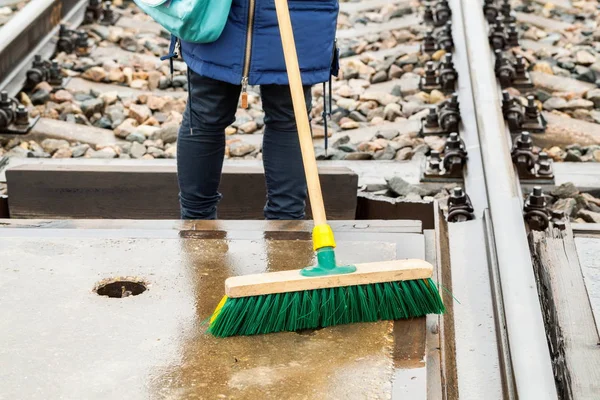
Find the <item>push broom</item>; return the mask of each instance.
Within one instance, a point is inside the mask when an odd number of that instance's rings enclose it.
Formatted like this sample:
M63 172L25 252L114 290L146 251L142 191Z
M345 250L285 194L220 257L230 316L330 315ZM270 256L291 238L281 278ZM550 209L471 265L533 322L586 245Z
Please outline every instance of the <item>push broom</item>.
M295 270L231 277L225 281L225 295L210 318L209 332L219 337L260 334L318 328L341 324L410 318L433 313L444 313L444 306L432 278L432 265L425 261L413 259L340 266L336 264L334 249L336 245L332 230L327 223L304 96L287 0L275 0L278 21L298 132L314 224L312 236L318 265Z

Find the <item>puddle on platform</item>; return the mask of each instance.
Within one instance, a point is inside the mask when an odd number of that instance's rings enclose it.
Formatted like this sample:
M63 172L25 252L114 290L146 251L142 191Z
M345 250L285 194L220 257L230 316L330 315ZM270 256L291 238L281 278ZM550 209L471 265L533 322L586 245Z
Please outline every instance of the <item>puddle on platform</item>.
M212 399L225 398L248 399L391 399L393 379L401 368L414 370L420 347L412 342L422 340L425 331L420 319L404 322L394 330L392 322L354 324L315 330L308 334L288 333L219 339L206 334L205 322L223 295L224 281L227 276L301 268L314 262L311 242L303 240L143 239L43 238L3 238L0 247L0 302L4 305L0 317L10 329L0 328L0 363L13 366L0 372L0 381L12 382L1 390L8 397L38 399L62 397L96 399L111 397L134 399ZM153 289L123 301L98 296L89 289L102 278L140 275L151 282ZM397 242L340 242L337 251L340 263L378 261L396 258ZM395 346L394 335L402 347Z

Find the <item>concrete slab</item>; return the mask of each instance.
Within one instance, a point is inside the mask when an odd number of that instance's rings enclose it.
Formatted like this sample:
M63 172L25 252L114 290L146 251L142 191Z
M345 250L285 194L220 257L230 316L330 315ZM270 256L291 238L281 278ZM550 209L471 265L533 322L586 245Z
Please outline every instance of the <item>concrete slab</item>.
M224 278L234 275L299 268L312 262L313 253L306 235L311 224L285 221L272 224L262 221L233 224L221 222L175 222L161 233L153 228L153 237L145 237L137 222L121 221L119 231L129 237L114 238L112 229L83 229L1 228L0 255L0 317L3 322L0 326L0 363L11 367L0 369L0 397L33 399L68 398L104 399L111 397L134 399L165 398L248 398L301 399L346 398L383 398L398 397L397 393L414 398L427 398L426 374L407 372L423 365L412 361L426 357L405 350L411 348L424 349L425 325L422 319L403 322L396 330L392 322L339 326L315 331L217 339L206 334L204 323L221 297ZM354 222L346 222L345 238L338 237L340 262L364 262L425 255L423 235L394 233L389 225L385 234L368 226L353 227ZM125 276L137 277L148 283L148 290L140 295L119 299L100 296L91 290L99 280ZM400 335L414 324L422 326L424 331L410 336ZM392 390L392 379L395 385L412 388L409 393ZM95 228L104 226L101 221L95 221ZM402 362L408 353L411 362ZM244 239L249 232L255 235Z
M552 92L571 92L579 95L583 95L588 91L597 87L593 84L566 77L557 76L531 70L530 75L533 82L536 87L542 89Z
M409 7L410 5L410 1L404 0L371 0L364 2L344 2L339 4L340 13L350 14L374 10L380 9L384 6L391 4L400 6Z
M74 77L68 81L66 88L74 92L88 93L93 90L101 93L116 92L120 96L136 97L142 95L169 96L175 98L187 98L187 91L170 91L158 90L152 91L135 89L125 86L115 84L92 82L78 77Z
M551 19L532 14L529 14L521 12L515 12L517 22L532 25L547 31L554 31L558 32L566 30L572 26L572 24L556 20L557 19Z
M337 39L349 39L362 37L366 35L380 33L386 31L405 29L409 28L420 23L420 16L416 14L411 14L401 18L393 19L387 22L364 25L358 25L352 28L346 29L341 29L337 31Z

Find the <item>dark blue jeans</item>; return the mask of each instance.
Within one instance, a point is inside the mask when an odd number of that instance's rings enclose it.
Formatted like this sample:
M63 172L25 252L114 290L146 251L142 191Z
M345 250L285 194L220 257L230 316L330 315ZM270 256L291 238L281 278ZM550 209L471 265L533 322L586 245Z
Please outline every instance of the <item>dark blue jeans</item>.
M225 149L225 128L234 122L241 89L241 85L235 85L203 77L189 70L189 97L178 136L177 149L177 160L181 219L217 219L217 205L222 196L218 191L222 169ZM264 213L266 219L303 219L305 215L306 184L289 86L273 85L264 85L260 87L262 103L265 114L265 126L262 150L266 181L267 197ZM305 86L304 91L307 107L310 111L311 97L310 86Z

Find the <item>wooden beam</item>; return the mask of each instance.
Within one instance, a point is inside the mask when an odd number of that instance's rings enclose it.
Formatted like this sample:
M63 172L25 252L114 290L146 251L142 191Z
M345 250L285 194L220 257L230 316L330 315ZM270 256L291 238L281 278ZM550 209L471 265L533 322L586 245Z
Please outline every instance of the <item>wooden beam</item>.
M155 166L128 166L110 165L96 166L74 165L42 165L23 165L8 169L6 173L10 196L10 213L13 218L79 218L144 219L179 219L178 185L175 165ZM224 167L220 190L224 197L219 206L219 219L264 219L263 210L266 194L263 166L247 166L241 167L230 165ZM320 167L320 175L329 219L355 219L358 175L347 168ZM310 218L310 210L307 206L307 217Z
M571 228L564 231L550 229L543 232L531 232L531 248L545 320L556 380L559 382L558 389L563 399L589 399L596 398L600 392L600 357L599 338L584 281Z

